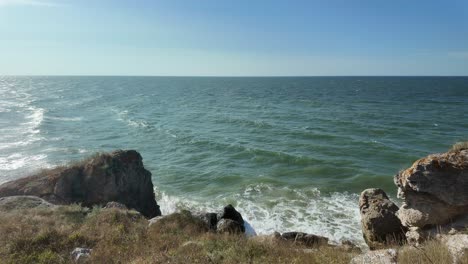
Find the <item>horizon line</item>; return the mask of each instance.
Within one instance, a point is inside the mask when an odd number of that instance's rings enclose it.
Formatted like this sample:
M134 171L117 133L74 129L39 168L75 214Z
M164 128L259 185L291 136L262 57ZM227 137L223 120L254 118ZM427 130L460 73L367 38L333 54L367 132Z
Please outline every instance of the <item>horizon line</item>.
M207 78L302 78L325 77L468 77L468 75L118 75L84 74L22 74L0 74L0 77L171 77L192 78L196 77Z

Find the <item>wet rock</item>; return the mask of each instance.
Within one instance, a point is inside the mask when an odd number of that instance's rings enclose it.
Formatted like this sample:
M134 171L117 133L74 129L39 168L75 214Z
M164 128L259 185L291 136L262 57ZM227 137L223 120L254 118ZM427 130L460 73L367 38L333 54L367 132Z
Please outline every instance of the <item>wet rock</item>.
M71 257L73 262L76 263L89 263L91 254L92 253L92 249L84 248L75 248L71 253Z
M218 233L222 233L237 234L244 233L245 229L243 225L236 221L229 219L222 219L217 223L217 227L216 229Z
M365 190L360 194L359 204L361 216L361 223L364 239L371 250L385 248L405 240L405 233L406 229L396 215L398 208L388 197L384 191L380 189L373 188Z
M41 198L34 196L7 196L9 197L4 197L0 198L0 211L7 211L20 209L43 208L50 208L55 206Z
M350 263L353 264L397 264L398 253L397 250L393 249L380 249L382 250L369 251L363 254L361 254L353 258Z
M156 202L150 172L144 168L141 155L133 150L119 150L109 153L99 154L82 162L63 167L43 171L35 175L5 183L0 186L0 197L20 195L33 195L44 199L54 204L67 204L78 203L88 207L105 204L114 201L123 204L128 208L134 209L149 218L161 215L160 209Z

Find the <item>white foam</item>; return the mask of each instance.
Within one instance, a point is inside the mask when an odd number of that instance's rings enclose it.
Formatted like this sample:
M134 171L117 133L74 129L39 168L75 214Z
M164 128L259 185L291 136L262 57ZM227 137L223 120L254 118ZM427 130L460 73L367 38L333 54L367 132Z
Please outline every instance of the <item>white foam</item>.
M216 212L228 203L232 203L258 234L271 234L276 231L281 232L296 231L329 237L332 243L338 243L343 240L349 240L364 246L360 225L360 219L357 194L337 193L322 195L318 189L312 189L306 192L291 189L286 187L278 188L265 184L249 185L243 193L229 196L222 196L205 201L191 197L173 196L157 189L155 191L158 203L163 214L168 214L183 209L201 211Z
M69 122L75 122L82 121L83 119L83 117L59 117L49 116L46 118L53 120Z
M114 111L117 115L117 120L121 121L132 127L141 128L145 128L149 127L149 125L146 121L142 120L137 120L131 119L128 115L128 110L120 111L114 109L111 111Z
M14 170L30 165L34 163L38 163L38 161L40 161L44 160L47 156L48 155L43 154L24 156L20 154L16 153L18 154L13 154L6 157L0 157L0 171L3 170Z

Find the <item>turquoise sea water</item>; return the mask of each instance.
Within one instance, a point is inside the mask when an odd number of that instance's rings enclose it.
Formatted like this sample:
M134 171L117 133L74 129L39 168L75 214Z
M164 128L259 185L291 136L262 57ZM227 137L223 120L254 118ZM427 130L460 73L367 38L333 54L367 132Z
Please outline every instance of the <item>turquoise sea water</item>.
M394 197L396 190L391 177L415 160L430 153L445 151L454 142L468 139L468 78L407 77L214 78L204 77L0 77L0 183L23 176L41 168L54 166L85 157L95 152L119 149L136 149L142 154L145 166L152 172L158 200L164 214L182 208L199 208L211 210L232 202L259 233L301 231L328 236L334 240L347 239L362 242L357 201L359 192L368 187L381 187Z

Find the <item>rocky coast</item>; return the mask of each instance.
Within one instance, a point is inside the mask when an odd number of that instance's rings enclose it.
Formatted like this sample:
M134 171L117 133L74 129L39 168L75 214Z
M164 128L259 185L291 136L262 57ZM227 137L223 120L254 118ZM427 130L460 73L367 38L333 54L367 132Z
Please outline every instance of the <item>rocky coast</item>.
M162 215L156 200L150 171L144 168L142 156L135 150L120 150L109 153L97 154L82 161L51 169L41 171L33 175L0 185L0 263L468 263L468 149L463 143L444 153L430 155L417 161L409 168L398 173L394 178L398 191L398 197L404 201L399 208L381 188L365 189L361 194L359 204L363 236L369 248L360 248L349 241L343 241L339 244L329 242L329 238L300 232L277 232L267 235L257 235L240 213L230 204L214 212L181 211L170 215Z

